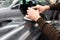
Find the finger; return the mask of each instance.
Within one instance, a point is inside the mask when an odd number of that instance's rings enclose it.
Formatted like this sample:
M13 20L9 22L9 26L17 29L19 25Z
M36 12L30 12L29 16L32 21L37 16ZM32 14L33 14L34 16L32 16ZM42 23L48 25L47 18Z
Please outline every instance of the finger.
M28 7L28 11L29 10L32 8Z
M29 10L27 10L27 13L29 13Z
M37 5L30 8L34 8L32 9L37 8L41 5Z
M31 13L30 12L30 10L27 10L27 14Z
M27 15L31 15L31 13L27 13Z
M29 11L34 10L33 8L28 7L28 9Z
M29 8L29 10L27 10L27 13L29 13L33 11L35 9Z
M24 16L28 18L29 16L30 15L26 15Z
M36 9L39 7L35 6L33 7L30 8Z
M27 10L27 13L30 13L31 10Z
M27 15L25 17L30 19L30 17L31 16Z

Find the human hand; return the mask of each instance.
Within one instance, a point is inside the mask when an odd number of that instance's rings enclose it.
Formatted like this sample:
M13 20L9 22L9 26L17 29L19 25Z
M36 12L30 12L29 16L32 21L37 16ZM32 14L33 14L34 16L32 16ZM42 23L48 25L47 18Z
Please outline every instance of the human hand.
M27 17L35 21L36 21L42 16L39 15L39 11L37 10L31 9L33 8L28 8L27 13L28 14Z
M41 13L51 8L47 5L43 6L39 5L36 5L38 6L31 7L31 8L39 10L39 13Z

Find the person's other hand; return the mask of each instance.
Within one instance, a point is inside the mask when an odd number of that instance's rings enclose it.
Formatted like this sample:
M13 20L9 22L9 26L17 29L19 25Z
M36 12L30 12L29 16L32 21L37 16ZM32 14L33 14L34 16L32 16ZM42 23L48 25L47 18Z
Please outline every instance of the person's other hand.
M36 21L40 18L39 11L37 10L31 9L33 8L28 8L27 13L28 14L27 17L35 21Z
M36 5L38 6L31 7L31 8L39 10L39 13L41 13L51 8L47 5L43 6L39 5Z

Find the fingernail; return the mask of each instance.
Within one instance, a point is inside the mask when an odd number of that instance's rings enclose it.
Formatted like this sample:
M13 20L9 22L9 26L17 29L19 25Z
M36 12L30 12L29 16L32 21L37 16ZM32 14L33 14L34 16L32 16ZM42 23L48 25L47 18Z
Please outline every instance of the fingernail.
M30 9L30 7L27 8Z

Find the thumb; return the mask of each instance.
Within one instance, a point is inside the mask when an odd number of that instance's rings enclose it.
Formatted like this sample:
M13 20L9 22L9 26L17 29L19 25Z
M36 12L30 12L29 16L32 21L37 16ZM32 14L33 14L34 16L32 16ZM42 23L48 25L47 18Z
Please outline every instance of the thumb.
M30 8L37 9L38 9L38 6L34 6Z

